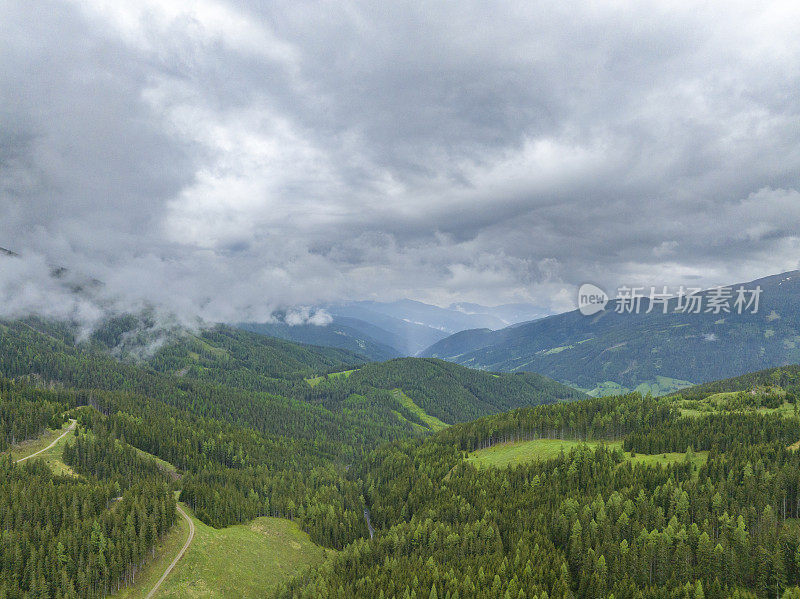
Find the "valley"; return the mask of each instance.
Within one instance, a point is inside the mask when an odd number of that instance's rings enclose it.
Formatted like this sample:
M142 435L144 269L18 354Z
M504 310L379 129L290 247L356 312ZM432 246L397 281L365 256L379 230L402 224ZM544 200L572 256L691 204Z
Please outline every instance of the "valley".
M572 2L287 2L235 0L1 0L0 10L0 599L800 599L800 41L800 2L580 1Z
M4 323L0 331L2 345L0 391L3 432L35 431L34 436L9 448L17 463L4 464L7 488L0 500L10 510L13 490L27 488L35 506L51 488L61 489L54 504L81 493L97 498L93 508L47 543L64 557L60 577L49 579L44 570L35 585L62 596L179 597L329 596L341 588L347 597L401 597L413 591L481 598L487 585L505 594L557 597L615 595L656 588L682 588L686 576L710 598L788 586L800 574L790 556L800 545L791 523L800 516L800 490L790 472L799 466L798 367L783 367L676 391L660 398L634 393L594 399L537 374L484 372L437 360L405 358L370 364L347 352L298 345L221 327L171 340L146 360L110 353L103 343L75 343L64 326L47 322ZM733 521L749 535L746 542L728 536L714 522ZM10 576L0 579L11 595L33 583ZM738 565L704 570L705 542L711 543L711 559ZM748 558L755 552L769 554L786 574ZM628 573L611 580L584 575L604 568ZM21 528L10 537L33 549L37 542ZM125 529L122 517L151 523ZM89 533L81 549L68 539ZM107 565L75 570L80 561ZM603 536L592 533L603 522L610 527Z

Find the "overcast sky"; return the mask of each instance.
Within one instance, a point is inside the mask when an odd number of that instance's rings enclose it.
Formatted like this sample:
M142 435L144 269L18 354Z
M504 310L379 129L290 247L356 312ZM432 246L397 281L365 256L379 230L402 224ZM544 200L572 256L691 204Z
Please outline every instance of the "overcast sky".
M334 300L412 298L435 303L528 301L557 310L571 307L576 286L588 280L612 288L622 284L733 283L800 267L800 6L799 2L382 2L285 3L163 0L2 1L0 11L0 245L21 253L25 260L0 259L0 314L34 310L63 314L80 309L44 275L51 263L102 280L105 301L149 302L213 320L264 318L275 308Z

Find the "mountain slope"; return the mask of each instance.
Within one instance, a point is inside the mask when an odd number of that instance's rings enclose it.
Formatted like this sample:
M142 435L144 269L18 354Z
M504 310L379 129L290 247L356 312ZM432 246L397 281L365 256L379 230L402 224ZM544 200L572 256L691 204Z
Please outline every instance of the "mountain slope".
M519 407L581 399L586 395L538 374L528 373L496 374L470 369L440 360L415 358L401 358L382 363L367 364L351 372L345 377L328 377L324 385L317 384L314 389L317 394L326 388L343 392L369 395L379 390L388 391L399 389L426 413L448 424L457 423Z
M482 331L465 331L432 345L419 355L446 359L470 367L500 371L535 371L577 387L602 393L604 388L617 392L637 388L659 392L669 392L690 384L731 377L747 372L800 361L800 270L744 283L747 290L759 285L763 289L758 314L685 314L673 312L677 301L672 299L668 314L663 314L658 306L651 314L616 314L613 301L603 312L587 317L576 311L558 315L492 332Z
M711 395L722 393L749 392L754 393L758 390L775 389L797 393L800 389L800 365L788 365L759 371L727 379L709 382L682 390L676 394L683 398L692 400L703 399Z
M705 413L684 414L677 400L628 395L520 409L453 426L422 440L383 445L351 469L352 476L362 479L371 520L381 533L369 542L356 542L323 566L292 581L279 597L338 596L366 599L381 596L401 596L405 589L421 590L422 597L549 597L553 599L615 597L710 599L797 596L800 569L795 558L799 543L800 489L796 483L800 454L793 446L800 437L800 420L795 411L710 409ZM475 458L486 458L486 451L512 448L528 450L506 464L487 462L478 470Z
M370 336L355 328L337 320L327 325L290 325L281 322L269 323L241 323L236 326L244 330L259 334L278 338L299 343L344 349L364 356L370 360L379 361L391 359L399 356L400 352L393 347ZM368 323L364 323L365 327L369 327ZM386 333L385 338L390 335Z
M479 328L500 329L508 325L509 321L503 318L524 317L532 312L522 305L499 306L495 308L488 308L474 304L455 304L449 308L444 308L406 299L389 303L366 301L326 306L326 310L333 315L336 322L341 322L345 318L351 318L357 321L351 325L359 330L360 324L365 322L390 334L392 338L373 335L380 341L396 348L406 355L414 355L425 348L451 334L468 329Z

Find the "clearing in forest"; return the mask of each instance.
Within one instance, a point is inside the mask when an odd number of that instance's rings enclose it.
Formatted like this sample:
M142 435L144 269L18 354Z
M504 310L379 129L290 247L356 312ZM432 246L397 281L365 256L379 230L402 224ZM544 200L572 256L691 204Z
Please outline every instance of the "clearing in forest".
M529 441L499 443L488 448L475 451L469 454L467 461L478 467L496 467L500 468L536 460L545 460L558 457L562 451L566 454L574 448L586 445L591 448L604 445L610 449L622 449L622 441L586 441L551 439L538 439ZM625 458L634 463L640 463L649 465L677 463L686 459L686 454L682 452L659 453L651 455L625 452ZM708 456L708 451L696 451L692 460L695 469L704 464Z

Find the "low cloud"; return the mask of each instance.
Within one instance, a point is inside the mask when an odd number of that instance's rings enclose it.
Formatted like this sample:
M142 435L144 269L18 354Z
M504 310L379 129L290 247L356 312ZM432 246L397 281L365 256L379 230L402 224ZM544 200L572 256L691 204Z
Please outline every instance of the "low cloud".
M439 5L401 1L379 10L371 3L269 5L225 2L24 2L12 0L0 10L0 218L0 245L19 251L21 260L0 259L0 317L15 317L31 312L92 322L108 311L157 306L186 322L267 320L278 310L317 325L325 316L299 307L340 300L413 298L436 303L529 301L559 310L586 280L612 290L622 284L709 285L742 281L800 266L800 100L800 8L793 2L733 3L721 14L717 7L643 2L634 7L518 3ZM103 282L76 299L72 284L49 276L53 266L65 267L74 278Z

